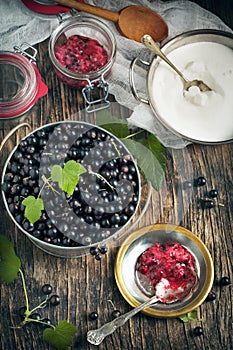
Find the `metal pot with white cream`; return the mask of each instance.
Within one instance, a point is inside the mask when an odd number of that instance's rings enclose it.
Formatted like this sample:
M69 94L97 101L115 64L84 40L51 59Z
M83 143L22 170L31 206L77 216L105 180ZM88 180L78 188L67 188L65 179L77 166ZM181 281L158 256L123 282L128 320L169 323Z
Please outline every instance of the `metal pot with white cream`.
M198 87L194 86L185 91L183 86L183 82L179 76L164 62L157 55L151 62L148 73L147 80L148 100L140 97L136 91L133 76L134 66L140 58L135 58L131 66L131 85L133 94L138 100L149 104L155 115L160 121L164 125L172 132L184 138L198 143L213 144L228 142L233 141L233 99L232 95L233 87L233 34L215 30L196 30L177 36L162 46L162 50L177 68L190 80L199 79L205 82L212 89L209 91L201 92Z

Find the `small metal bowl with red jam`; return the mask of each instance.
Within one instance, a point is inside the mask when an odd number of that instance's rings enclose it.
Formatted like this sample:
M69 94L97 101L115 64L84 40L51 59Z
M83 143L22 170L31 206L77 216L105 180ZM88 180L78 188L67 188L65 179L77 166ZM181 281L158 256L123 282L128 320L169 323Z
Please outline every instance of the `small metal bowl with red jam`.
M182 316L194 310L204 302L211 290L213 283L214 273L213 262L210 254L207 248L200 238L190 231L183 227L170 224L156 224L144 227L134 232L127 237L120 248L117 255L115 266L115 274L116 282L121 293L125 299L132 307L136 307L155 295L162 280L166 299L162 299L151 306L144 309L142 312L150 316L161 318L169 318ZM168 296L167 289L170 293Z
M60 23L51 36L49 43L49 55L56 74L63 83L77 89L81 90L86 101L90 106L90 95L94 87L98 87L101 93L103 101L107 104L106 100L108 95L108 85L106 79L110 73L111 68L115 60L116 50L116 44L114 35L109 28L101 21L90 16L83 16L79 14L72 15L72 13L64 19L61 15L59 19Z

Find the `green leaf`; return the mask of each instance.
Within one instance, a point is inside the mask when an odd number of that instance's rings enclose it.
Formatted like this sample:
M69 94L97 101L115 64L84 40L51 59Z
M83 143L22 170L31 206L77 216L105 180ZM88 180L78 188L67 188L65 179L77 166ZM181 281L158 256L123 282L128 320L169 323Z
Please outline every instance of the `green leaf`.
M79 176L87 171L86 170L80 163L79 163L73 160L71 160L66 163L65 162L64 168L62 168L58 165L54 165L51 170L51 176L52 180L58 182L60 188L64 191L71 195L72 195L77 184L79 180Z
M47 342L55 347L59 350L67 350L72 343L72 339L77 330L73 325L69 323L65 320L63 320L59 322L59 324L54 328L56 329L49 328L45 329L43 333L43 340Z
M124 138L130 135L130 132L128 126L127 120L117 118L111 115L107 110L105 110L97 112L96 119L96 124L101 127L110 132L114 135L119 138Z
M16 256L13 245L11 242L2 235L0 235L0 279L6 281L4 282L9 283L13 281L16 277L19 271L21 264L20 259Z
M42 211L43 209L44 211L44 204L42 199L40 198L36 198L33 196L27 196L22 202L22 203L26 208L25 207L25 212L24 214L27 219L33 224L34 223L41 217Z
M148 137L140 140L138 141L141 143L150 150L155 157L156 157L164 171L167 163L166 153L166 149L158 140L154 135L150 134Z
M167 161L165 155L165 149L153 135L149 135L148 140L141 140L137 142L129 139L122 140L125 145L129 150L137 161L138 166L142 174L146 179L150 181L153 187L158 191L161 187L164 175L165 166Z
M51 177L53 181L58 182L60 188L62 188L62 170L61 166L57 165L54 165L51 170Z
M194 310L186 314L179 317L179 319L183 321L184 322L188 322L194 320L198 319L197 318L197 310Z

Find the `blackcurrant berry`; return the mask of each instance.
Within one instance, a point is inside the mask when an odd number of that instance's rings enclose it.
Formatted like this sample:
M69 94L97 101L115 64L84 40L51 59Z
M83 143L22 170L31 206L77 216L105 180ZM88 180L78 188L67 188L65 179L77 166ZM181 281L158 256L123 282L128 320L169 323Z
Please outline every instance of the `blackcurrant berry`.
M230 284L230 278L226 276L225 276L221 278L220 283L221 286L226 286Z
M208 194L210 198L217 198L218 196L218 191L214 189L210 190Z
M203 328L199 326L198 326L194 328L193 333L195 336L201 336L203 333Z
M44 330L46 328L50 328L50 327L52 324L51 320L47 318L41 319L41 321L45 323L41 325L43 326Z
M211 291L208 295L206 299L207 303L209 301L214 301L216 298L216 293L213 291Z
M216 203L212 200L205 197L206 198L202 198L201 201L201 207L204 209L209 209L214 208L215 204Z
M183 185L184 190L185 189L188 189L193 187L193 184L189 181L185 181Z
M99 248L99 252L102 254L106 254L108 250L106 246L102 246Z
M52 286L50 284L46 284L42 286L42 292L46 295L47 295L51 294L52 290Z
M96 312L91 312L89 315L89 319L92 320L96 320L98 317L98 313Z
M97 247L91 247L90 250L90 254L94 256L98 254L99 251Z
M60 303L60 299L58 295L52 295L49 300L50 305L55 306L59 305Z
M99 261L102 259L102 255L100 254L96 254L95 257L96 260Z
M116 310L113 310L111 314L112 318L116 318L120 316L121 314L120 310L114 309Z
M30 315L30 319L36 320L40 320L41 319L41 315L38 313L33 313Z
M202 186L206 185L206 181L205 177L201 177L203 176L199 177L194 181L195 186Z
M18 311L19 317L20 315L21 320L24 320L25 316L25 313L27 309L26 306L21 307Z

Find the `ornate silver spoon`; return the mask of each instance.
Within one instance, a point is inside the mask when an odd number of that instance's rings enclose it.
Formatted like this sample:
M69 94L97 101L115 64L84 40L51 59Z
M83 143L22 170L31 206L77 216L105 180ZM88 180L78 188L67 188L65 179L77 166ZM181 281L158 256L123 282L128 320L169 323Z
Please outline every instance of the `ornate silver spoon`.
M105 337L113 333L117 328L122 326L131 318L143 309L160 301L164 303L172 303L184 298L189 294L190 294L197 282L197 277L194 282L187 286L186 290L182 292L180 289L174 290L169 287L170 283L166 278L162 278L155 288L155 295L148 300L137 307L133 309L127 313L122 315L110 322L103 325L101 328L93 330L88 331L87 335L87 339L91 344L98 345L103 341Z
M200 90L201 91L211 91L212 89L202 81L200 80L195 79L191 81L187 80L177 67L171 62L168 58L161 50L157 43L153 40L151 36L147 34L145 34L142 38L141 40L144 45L162 59L181 77L184 83L184 90L188 90L191 86L197 86Z

